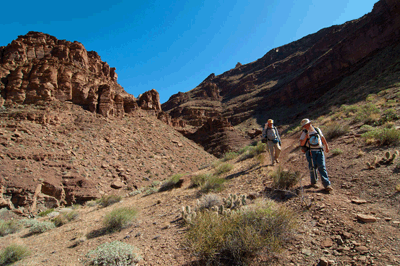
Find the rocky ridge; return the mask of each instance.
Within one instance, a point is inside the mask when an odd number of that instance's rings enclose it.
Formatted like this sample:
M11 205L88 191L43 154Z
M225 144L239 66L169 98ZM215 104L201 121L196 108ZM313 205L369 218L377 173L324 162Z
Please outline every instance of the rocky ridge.
M249 136L245 131L257 129L272 117L280 125L296 122L306 113L320 109L326 113L336 104L343 104L344 99L336 100L347 96L347 100L361 100L371 93L376 92L377 87L368 87L369 84L384 76L398 64L400 28L400 4L394 0L381 0L374 5L372 12L358 19L320 30L299 40L271 50L261 58L248 64L237 64L236 67L220 75L212 74L190 92L174 94L161 108L173 117L183 119L191 130L179 129L186 136L193 139L194 133L210 120L228 120L230 127L234 127L233 133L244 142L249 142ZM205 145L206 150L220 156L221 151ZM204 137L203 142L208 138L213 138L213 133L224 131L221 127ZM226 143L225 151L238 149L232 143ZM377 66L373 71L365 69L371 65ZM363 77L359 72L369 73ZM227 132L233 132L228 127ZM215 139L219 138L217 133Z

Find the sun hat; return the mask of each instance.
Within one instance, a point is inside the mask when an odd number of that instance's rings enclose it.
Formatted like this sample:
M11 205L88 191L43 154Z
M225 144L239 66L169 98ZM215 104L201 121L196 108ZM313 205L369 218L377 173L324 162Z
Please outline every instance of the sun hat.
M268 119L269 120L266 122L271 123L273 124L275 122L271 119Z
M311 123L312 122L308 119L306 118L301 121L301 126L303 127L307 124Z

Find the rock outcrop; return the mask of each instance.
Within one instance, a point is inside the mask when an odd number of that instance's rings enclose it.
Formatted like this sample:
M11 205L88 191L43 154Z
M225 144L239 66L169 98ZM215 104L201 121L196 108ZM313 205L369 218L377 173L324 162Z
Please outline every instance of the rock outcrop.
M126 92L117 82L118 77L115 68L110 67L107 63L102 61L99 55L93 51L87 51L81 43L59 40L52 36L38 32L30 32L26 35L20 36L5 47L0 47L0 106L11 103L26 104L36 104L41 102L60 101L69 101L82 106L86 109L107 117L111 116L120 117L139 108L150 110L161 111L158 93L154 90L144 93L139 100Z

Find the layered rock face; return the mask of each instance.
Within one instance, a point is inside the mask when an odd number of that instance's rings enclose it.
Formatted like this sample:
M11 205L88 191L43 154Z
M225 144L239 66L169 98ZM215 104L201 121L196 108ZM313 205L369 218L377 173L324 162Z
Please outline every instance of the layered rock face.
M194 89L186 93L179 93L172 96L167 102L162 105L163 110L175 118L181 118L188 124L200 129L210 118L217 119L227 119L232 126L238 126L248 120L255 120L259 127L265 123L268 118L272 118L280 124L288 123L301 119L300 116L307 114L313 110L313 104L318 101L318 106L330 104L319 99L335 88L344 78L349 77L368 63L381 51L390 47L397 47L400 43L400 4L394 0L381 0L375 4L372 12L359 19L348 22L344 24L326 28L292 43L274 49L270 51L257 61L243 65L239 63L232 69L218 76L212 74ZM389 65L382 65L383 69Z
M87 51L81 43L59 40L52 36L38 32L30 32L26 35L19 37L6 47L0 47L0 105L14 102L21 104L32 104L57 100L62 101L69 101L82 106L91 111L106 116L121 116L138 108L138 102L143 109L161 111L158 93L154 91L147 92L142 99L137 99L132 95L128 94L117 82L118 77L114 68L110 67L107 63L102 61L99 55L93 51Z

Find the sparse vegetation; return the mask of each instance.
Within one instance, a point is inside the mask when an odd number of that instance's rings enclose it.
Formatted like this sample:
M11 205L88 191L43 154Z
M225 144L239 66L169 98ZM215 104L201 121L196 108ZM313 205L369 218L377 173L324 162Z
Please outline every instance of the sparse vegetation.
M207 173L204 174L196 175L192 177L191 178L191 187L198 187L204 185L209 178L213 176L211 175L213 174Z
M202 197L199 201L197 207L199 211L201 211L205 209L210 209L215 206L218 206L222 204L222 200L220 196L215 194L207 194L203 196Z
M323 127L323 131L324 135L327 140L331 140L338 137L342 136L349 132L349 126L342 123L332 122L334 123L330 123Z
M228 152L224 154L222 161L225 162L236 158L239 154L236 152Z
M228 163L224 163L220 165L215 169L215 175L217 175L217 176L228 172L232 170L233 169L233 165Z
M331 152L333 156L336 156L342 154L343 152L340 148L336 148L331 151Z
M205 265L244 265L249 262L261 249L270 254L278 250L282 242L288 238L295 228L296 220L292 212L284 207L269 201L265 201L245 210L237 212L231 212L227 215L220 215L215 212L201 212L193 218L193 222L189 226L184 245L192 255L196 256Z
M299 181L300 179L300 173L296 171L297 172L288 171L290 170L284 170L280 165L276 170L270 173L270 177L272 177L273 181L273 187L279 189L288 189L295 186Z
M0 265L9 265L21 260L26 257L30 255L30 251L27 247L20 245L15 244L11 244L4 249L0 252Z
M224 185L223 185L226 181L226 179L220 178L214 176L210 176L206 181L201 187L200 192L202 193L217 192L221 191L224 187Z
M101 206L106 207L114 204L121 201L122 197L118 195L106 195L99 199L98 201Z
M254 146L247 146L241 149L239 152L241 155L240 160L244 160L255 157L256 156L266 151L266 144L260 141Z
M48 209L39 213L38 215L42 217L46 216L54 211L54 208L49 208L51 209Z
M115 241L110 243L105 243L99 246L94 250L91 251L86 254L87 260L88 265L110 266L121 266L136 265L139 261L141 259L139 255L137 255L137 249L133 246L119 241Z
M365 140L367 144L370 143L370 144L375 143L379 145L399 145L400 143L400 131L395 129L396 128L392 128L386 129L388 128L385 128L381 129L377 129L365 133L361 135Z
M376 105L372 103L368 103L366 104L361 106L360 108L355 115L353 119L353 123L356 123L361 122L365 124L372 124L377 121L378 121L380 116L379 114L380 112Z
M12 234L19 231L21 229L21 225L19 221L14 220L10 220L6 221L0 219L0 236L5 236L9 234Z
M78 213L75 211L69 211L71 212L62 213L53 219L53 221L56 227L59 227L69 222L74 220L78 217Z
M103 223L105 231L110 232L120 231L121 230L126 227L130 225L133 220L137 215L138 211L134 208L130 208L122 207L123 208L119 208L115 209L105 216Z
M183 175L181 174L175 174L169 179L163 182L160 187L158 191L163 192L161 191L166 191L170 190L174 188L180 187L182 181L181 180L181 179Z
M55 224L51 222L47 221L39 222L41 221L34 220L34 221L29 230L30 233L33 234L40 234L52 229L55 228Z

